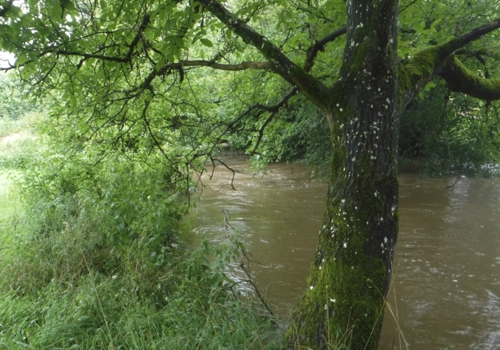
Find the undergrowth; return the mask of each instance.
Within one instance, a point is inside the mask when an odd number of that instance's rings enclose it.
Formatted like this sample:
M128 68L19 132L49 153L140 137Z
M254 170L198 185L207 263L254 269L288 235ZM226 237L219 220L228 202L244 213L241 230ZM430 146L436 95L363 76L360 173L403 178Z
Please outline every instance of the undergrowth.
M21 199L24 216L15 211L1 216L2 240L0 244L0 349L277 349L283 346L283 331L261 304L240 296L235 282L228 275L227 265L239 256L242 247L233 236L225 245L215 247L205 241L196 249L185 248L185 228L181 223L187 207L182 182L175 182L175 175L160 162L140 163L118 156L95 163L84 152L74 153L52 147L38 155L34 152L15 191L1 193L0 210L18 206Z
M121 258L121 264L109 271L103 271L98 258L87 252L81 241L69 239L70 231L61 234L55 241L70 241L65 245L75 251L71 257L62 249L55 250L48 247L55 242L50 240L25 242L18 247L16 257L2 262L0 312L0 348L11 349L25 348L46 349L66 349L70 348L97 349L111 348L134 349L266 349L279 348L281 339L279 332L272 319L256 306L248 302L242 302L228 286L232 285L224 271L224 267L231 252L227 249L215 249L205 242L197 249L191 252L179 250L172 250L170 262L161 267L156 268L146 263L140 245L132 245ZM37 253L38 249L51 252Z

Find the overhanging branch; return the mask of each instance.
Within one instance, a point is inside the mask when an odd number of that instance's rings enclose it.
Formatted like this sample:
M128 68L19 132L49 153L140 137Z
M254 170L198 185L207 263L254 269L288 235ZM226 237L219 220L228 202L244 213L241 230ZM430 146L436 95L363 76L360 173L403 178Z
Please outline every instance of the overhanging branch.
M472 72L465 67L457 57L454 56L449 58L446 62L436 73L445 80L452 91L464 93L475 98L486 100L496 100L500 99L500 79L489 79L483 78Z
M262 35L257 32L215 0L198 0L198 2L208 10L231 30L243 39L244 42L255 47L269 62L271 70L279 75L293 86L297 87L299 91L320 108L324 110L329 110L330 90L317 79L308 73L303 69L291 61L287 56L283 54L279 48Z
M427 48L419 52L404 65L400 66L400 83L404 92L403 97L404 103L408 103L413 97L415 93L421 89L432 77L435 73L441 75L440 70L445 74L451 70L455 73L459 74L467 71L456 58L450 60L450 56L459 49L473 41L477 40L496 29L500 28L500 18L489 23L474 29L467 33L452 39L445 43ZM478 77L472 80L473 74L468 74L462 78L478 86L479 82L487 84ZM492 89L495 84L493 82L487 90L490 91L484 95L491 97ZM463 83L453 83L456 90ZM445 65L452 65L446 69ZM460 77L453 77L454 81ZM460 91L466 91L463 87Z
M150 88L151 84L156 77L165 75L169 73L173 70L177 70L181 74L180 82L182 82L183 70L184 67L209 67L215 69L231 71L239 71L249 69L269 69L270 67L269 62L261 62L249 61L238 64L221 64L214 61L198 60L194 60L192 61L181 61L174 63L168 63L166 64L158 70L151 71L140 87L140 91Z
M259 130L259 135L257 140L253 148L250 153L251 155L255 154L262 140L264 133L265 129L274 118L282 107L287 103L287 101L297 93L297 89L294 88L278 103L276 105L267 107L268 106L264 106L267 110L271 112L270 116L269 116Z
M263 70L272 68L268 62L249 61L236 64L221 64L213 61L199 60L194 60L192 61L181 61L174 63L170 63L166 64L161 68L159 72L163 72L169 69L177 69L185 67L207 67L220 70L235 71L239 71L249 69L259 69Z
M106 47L102 47L91 53L71 50L63 50L58 47L48 47L43 50L37 56L38 59L48 55L81 57L82 61L79 63L79 67L86 60L94 58L98 60L122 63L127 63L131 62L135 50L140 40L150 21L150 15L146 14L139 25L138 31L130 44L126 44L128 51L124 56L108 56L100 53ZM31 59L16 65L18 67L26 65L33 62ZM12 65L9 69L14 68Z
M230 123L228 125L228 131L234 130L239 123L247 116L251 114L253 111L257 111L255 115L259 116L265 112L269 112L274 113L276 112L286 104L290 98L294 96L298 92L297 88L294 88L288 92L277 104L271 105L263 105L258 103L253 105L249 107L241 114L237 117Z

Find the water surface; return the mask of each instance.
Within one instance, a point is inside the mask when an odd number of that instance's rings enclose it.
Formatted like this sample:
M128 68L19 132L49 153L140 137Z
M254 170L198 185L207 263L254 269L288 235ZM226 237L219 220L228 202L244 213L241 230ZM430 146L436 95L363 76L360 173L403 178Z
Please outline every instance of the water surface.
M456 349L500 349L500 281L497 277L500 265L500 180L459 178L452 189L446 187L455 182L456 178L423 179L417 174L400 174L400 234L396 249L395 274L389 300L392 313L386 309L381 345L384 349L443 349L451 345ZM234 190L230 186L232 173L222 167L217 167L213 178L203 177L202 199L193 213L196 218L195 234L215 242L227 240L224 218L239 232L239 238L252 254L252 259L258 262L251 266L254 279L279 315L287 315L298 298L305 289L309 267L314 255L326 198L326 183L310 181L310 168L301 163L271 165L265 177L254 176L244 158L231 156L226 162L239 171L234 178Z

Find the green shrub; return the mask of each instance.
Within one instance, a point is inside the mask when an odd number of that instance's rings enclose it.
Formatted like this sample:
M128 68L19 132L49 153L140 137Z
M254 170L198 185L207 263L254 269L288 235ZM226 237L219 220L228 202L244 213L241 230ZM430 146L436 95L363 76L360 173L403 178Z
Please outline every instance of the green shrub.
M410 103L401 119L399 153L403 163L407 160L418 159L423 172L432 176L451 174L478 175L491 175L496 169L487 166L498 162L500 155L498 151L498 130L500 123L497 103L480 101L471 98L460 94L451 93L444 84L439 84L435 87L424 92Z

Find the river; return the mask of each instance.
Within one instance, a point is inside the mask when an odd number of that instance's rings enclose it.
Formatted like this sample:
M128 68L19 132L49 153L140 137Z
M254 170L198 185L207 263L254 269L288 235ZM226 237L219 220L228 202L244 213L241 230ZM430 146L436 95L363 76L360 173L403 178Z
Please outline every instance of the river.
M444 349L451 346L455 349L500 349L500 281L497 277L500 265L500 179L475 179L460 177L452 189L446 187L455 182L455 178L425 179L415 173L403 173L399 175L400 189L400 230L395 259L395 273L388 301L392 312L386 308L380 347L386 349ZM305 288L310 263L314 255L326 198L326 183L310 180L310 168L301 163L270 165L266 177L254 176L245 159L229 155L225 162L238 171L231 186L232 173L221 166L216 167L213 178L202 176L201 200L194 211L194 232L197 237L205 237L214 242L222 242L228 237L224 224L225 216L239 233L239 240L243 242L255 261L251 268L254 280L279 315L286 316Z

